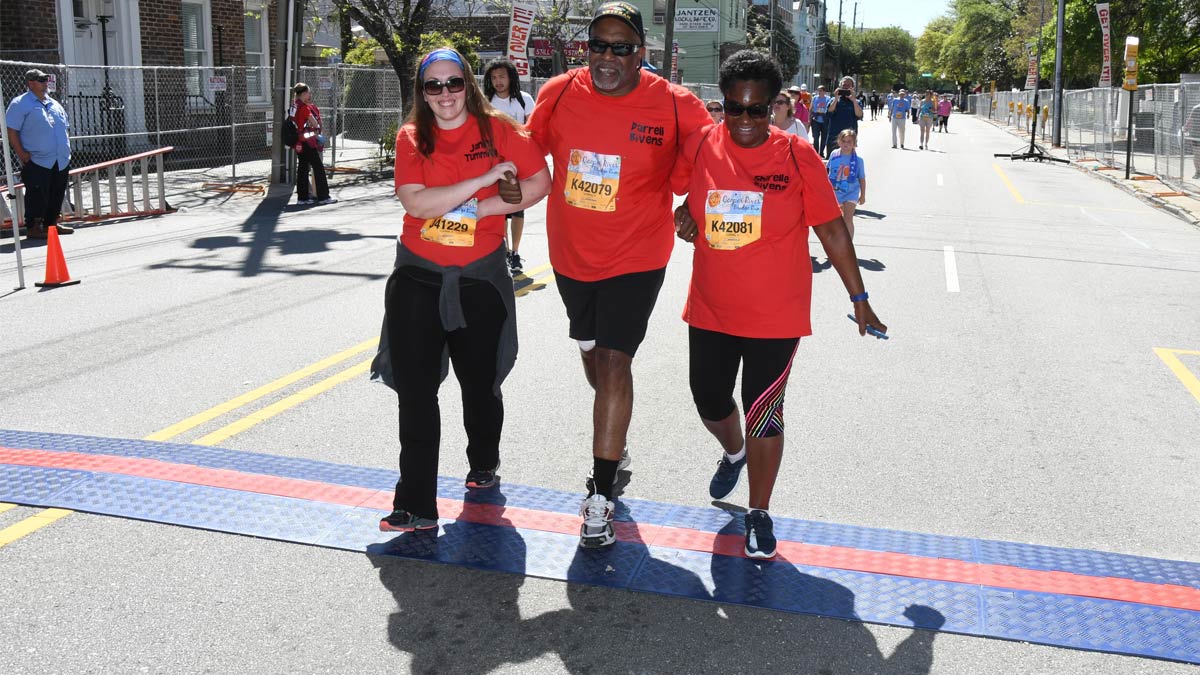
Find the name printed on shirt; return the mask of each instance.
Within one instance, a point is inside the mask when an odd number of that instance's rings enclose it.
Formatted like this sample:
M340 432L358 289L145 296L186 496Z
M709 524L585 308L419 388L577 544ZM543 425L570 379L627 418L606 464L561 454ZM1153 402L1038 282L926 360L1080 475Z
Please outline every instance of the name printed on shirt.
M790 183L790 176L785 174L777 174L773 175L757 175L752 178L756 186L763 190L770 191L783 191L787 189Z
M492 144L487 141L482 140L473 144L468 152L464 154L464 160L470 161L495 157L499 156Z
M663 146L665 137L665 128L661 126L650 126L634 121L630 129L629 140L632 142L658 146Z

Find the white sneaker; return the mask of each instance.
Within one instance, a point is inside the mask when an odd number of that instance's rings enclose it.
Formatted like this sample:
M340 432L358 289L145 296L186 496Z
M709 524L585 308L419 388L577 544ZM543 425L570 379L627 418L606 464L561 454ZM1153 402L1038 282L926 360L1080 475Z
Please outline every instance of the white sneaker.
M602 495L595 494L581 501L580 514L584 519L581 526L579 547L584 548L599 548L609 546L615 543L615 535L612 523L614 511L614 504Z

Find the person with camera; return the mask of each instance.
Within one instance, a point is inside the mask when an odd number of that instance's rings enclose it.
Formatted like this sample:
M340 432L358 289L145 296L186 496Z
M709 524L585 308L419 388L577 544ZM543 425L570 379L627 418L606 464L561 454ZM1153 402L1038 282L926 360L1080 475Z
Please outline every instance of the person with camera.
M858 132L858 123L863 117L863 110L855 96L856 83L853 77L847 76L842 78L839 88L835 91L834 100L828 105L826 123L826 139L823 156L828 156L837 146L837 138L841 131L848 129Z

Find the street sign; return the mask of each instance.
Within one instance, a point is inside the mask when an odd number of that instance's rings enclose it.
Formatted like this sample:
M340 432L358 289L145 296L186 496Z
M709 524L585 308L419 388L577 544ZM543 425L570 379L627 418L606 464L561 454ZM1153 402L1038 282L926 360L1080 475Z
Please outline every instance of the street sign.
M333 84L332 79L328 76L319 76L318 79L318 88L322 90L330 90L333 88Z

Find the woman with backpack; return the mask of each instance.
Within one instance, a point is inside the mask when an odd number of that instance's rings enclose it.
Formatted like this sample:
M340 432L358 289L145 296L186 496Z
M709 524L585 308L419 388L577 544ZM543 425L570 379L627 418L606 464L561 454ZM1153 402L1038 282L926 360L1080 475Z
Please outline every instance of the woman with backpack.
M325 139L322 131L320 110L311 101L312 93L307 84L297 82L292 89L293 98L288 115L288 121L294 125L295 140L290 144L289 131L285 129L284 143L292 146L298 157L298 168L296 182L297 204L307 205L335 203L337 200L330 197L327 180L321 157ZM310 195L309 176L310 168L314 178L316 189L315 199Z
M534 99L520 88L519 75L515 67L509 60L501 58L492 61L486 66L483 77L483 88L484 94L494 108L506 114L520 124L525 123L534 106ZM508 215L511 225L511 236L508 240L510 251L508 261L511 272L515 274L523 273L523 262L518 252L524 224L524 211L518 211Z

